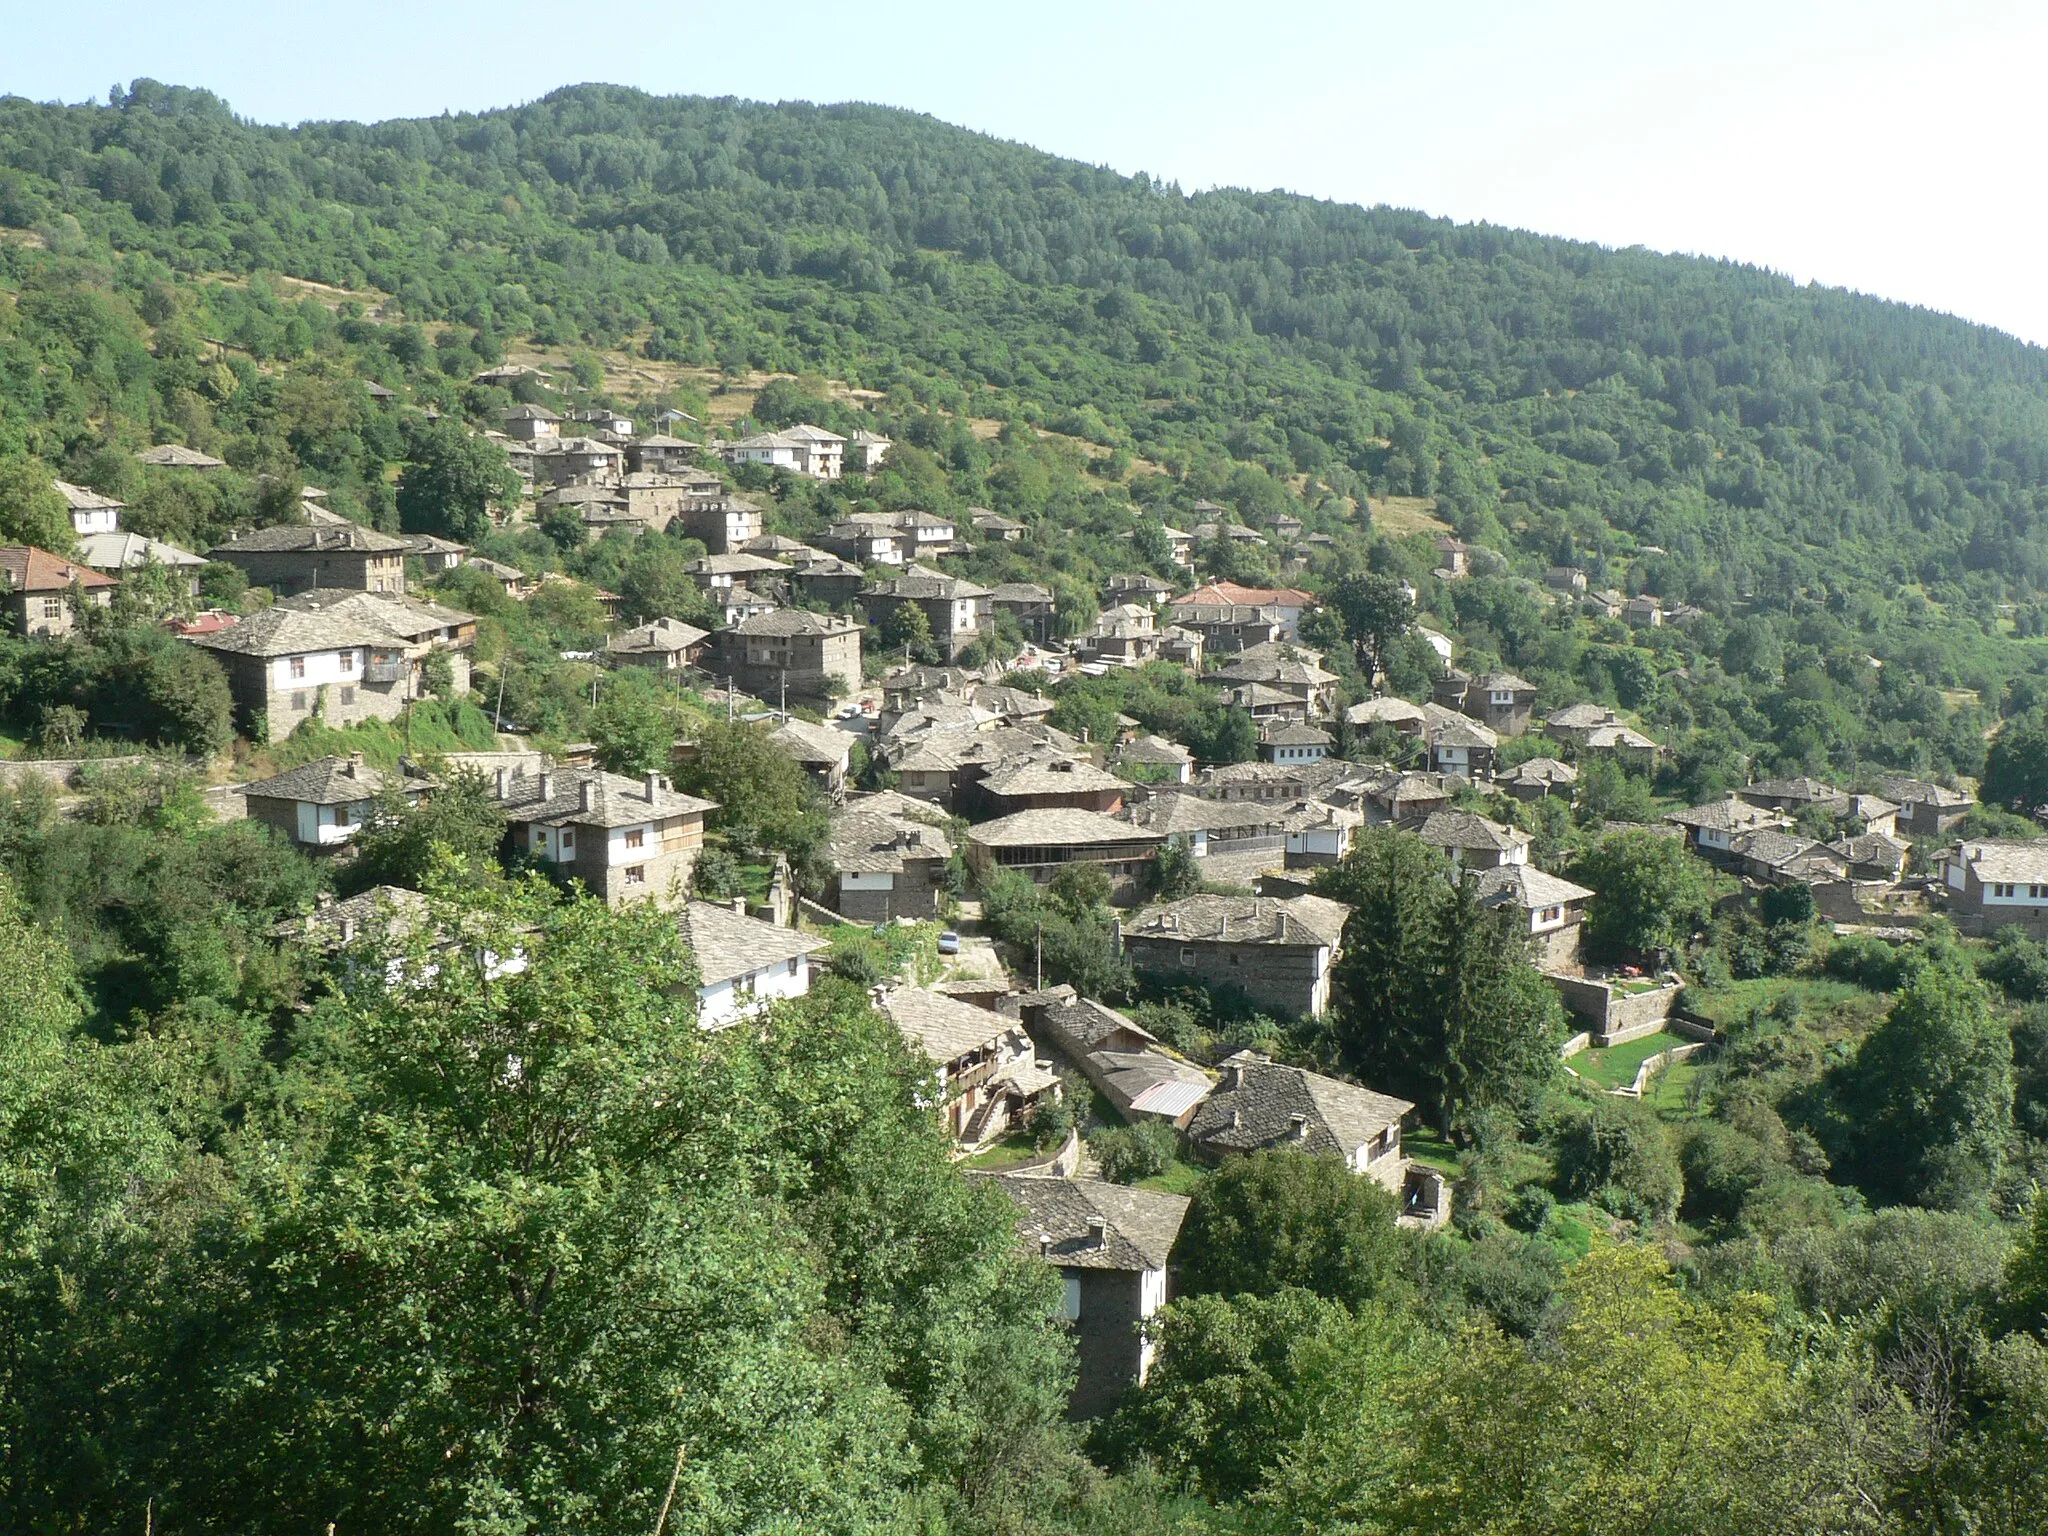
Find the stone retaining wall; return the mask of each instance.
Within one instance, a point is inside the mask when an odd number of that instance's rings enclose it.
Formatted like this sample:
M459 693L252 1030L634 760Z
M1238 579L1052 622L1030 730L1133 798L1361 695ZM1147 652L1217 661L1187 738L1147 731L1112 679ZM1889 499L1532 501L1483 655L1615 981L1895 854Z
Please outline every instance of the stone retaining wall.
M1549 972L1547 978L1559 993L1565 1008L1587 1024L1595 1046L1605 1048L1639 1039L1663 1028L1683 984L1673 982L1648 991L1626 994L1609 982Z

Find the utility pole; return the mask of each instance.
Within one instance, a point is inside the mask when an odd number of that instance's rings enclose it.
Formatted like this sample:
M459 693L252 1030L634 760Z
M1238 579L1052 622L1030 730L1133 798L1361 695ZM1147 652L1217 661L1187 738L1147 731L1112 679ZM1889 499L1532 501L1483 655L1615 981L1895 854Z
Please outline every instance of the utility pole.
M731 725L734 715L734 704L733 700L734 684L734 675L729 674L726 687L726 705L727 723Z
M1043 956L1042 943L1043 929L1041 920L1036 926L1035 949L1036 953L1035 976L1035 990L1043 991Z

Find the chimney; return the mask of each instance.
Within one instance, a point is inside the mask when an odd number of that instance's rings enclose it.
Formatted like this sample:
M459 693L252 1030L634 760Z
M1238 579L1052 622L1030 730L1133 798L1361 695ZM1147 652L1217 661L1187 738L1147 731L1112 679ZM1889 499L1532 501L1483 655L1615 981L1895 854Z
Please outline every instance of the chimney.
M500 766L495 773L495 798L500 801L508 799L508 788L509 774L507 768Z
M1240 1063L1233 1061L1226 1063L1222 1086L1227 1091L1236 1091L1242 1087L1243 1070Z
M1295 1140L1302 1140L1307 1138L1307 1118L1305 1114L1295 1113L1290 1116L1290 1137Z
M352 779L359 778L364 764L364 754L359 751L350 752L344 771L346 775Z
M1242 1129L1242 1111L1233 1107L1230 1118L1230 1126L1232 1130Z
M1099 1216L1090 1216L1088 1220L1088 1247L1101 1249L1106 1244L1106 1220Z
M662 782L661 775L656 771L648 771L645 778L646 796L651 805L657 801Z
M1039 1254L1042 1259L1049 1257L1054 1242L1049 1234L1042 1231L1039 1235Z
M594 778L583 778L579 784L579 809L586 812L594 809L596 782Z
M1289 915L1283 907L1278 914L1278 940L1284 943L1289 940Z
M537 776L537 789L539 799L544 802L552 798L553 782L553 777L550 773L543 771Z
M316 908L323 911L334 906L336 902L336 898L332 892L321 892L316 897Z

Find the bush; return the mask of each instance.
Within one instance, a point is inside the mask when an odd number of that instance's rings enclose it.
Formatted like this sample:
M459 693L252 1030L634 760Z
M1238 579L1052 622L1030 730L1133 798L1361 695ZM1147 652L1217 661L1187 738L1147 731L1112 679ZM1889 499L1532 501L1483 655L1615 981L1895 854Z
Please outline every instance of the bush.
M1509 1224L1527 1233L1540 1233L1547 1223L1555 1207L1555 1197L1541 1185L1532 1183L1517 1190L1505 1207L1504 1214Z
M1029 1122L1035 1145L1040 1151L1051 1151L1062 1144L1074 1127L1076 1118L1073 1102L1073 1091L1071 1087L1059 1098L1040 1101Z
M1569 1198L1593 1200L1620 1215L1646 1223L1666 1219L1677 1206L1683 1187L1680 1165L1661 1122L1639 1101L1602 1094L1585 1105L1583 1112L1571 1115L1555 1133L1560 1190Z
M1541 1326L1554 1305L1556 1292L1564 1273L1564 1264L1553 1245L1535 1238L1497 1235L1480 1238L1459 1256L1455 1277L1467 1302L1491 1316L1506 1333L1531 1338ZM1535 1191L1548 1201L1548 1192Z
M1135 1124L1107 1129L1090 1138L1090 1145L1096 1156L1104 1179L1118 1184L1131 1184L1141 1179L1161 1175L1174 1164L1177 1147L1177 1134L1169 1123L1157 1120L1147 1120Z
M1679 1211L1690 1221L1732 1223L1739 1219L1749 1196L1766 1182L1773 1172L1772 1160L1758 1141L1729 1126L1711 1123L1700 1126L1686 1139L1680 1158L1684 1189Z
M1822 966L1828 975L1874 991L1893 992L1903 985L1915 961L1909 952L1882 939L1867 935L1857 935L1838 940L1829 947Z

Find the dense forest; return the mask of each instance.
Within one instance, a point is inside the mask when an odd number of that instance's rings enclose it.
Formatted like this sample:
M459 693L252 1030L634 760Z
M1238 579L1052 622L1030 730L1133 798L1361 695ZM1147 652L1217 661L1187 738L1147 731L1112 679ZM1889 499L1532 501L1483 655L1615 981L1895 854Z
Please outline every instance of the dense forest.
M473 568L438 577L433 594L477 616L477 697L428 700L397 729L305 730L264 758L235 738L218 669L162 631L167 612L261 602L233 567L207 565L196 600L144 573L66 642L0 641L0 756L158 753L88 770L62 807L32 778L0 792L0 1525L26 1530L543 1532L1464 1533L2021 1536L2048 1493L2048 947L2018 934L1837 937L1797 893L1747 905L1654 827L1663 812L1768 773L1982 775L1985 803L1964 829L2021 836L2048 789L2048 354L1978 326L1735 267L1241 190L1188 195L892 110L665 98L584 85L513 110L409 122L258 127L206 92L139 81L100 106L0 101L0 542L70 543L53 474L125 501L124 527L195 550L297 515L303 490L378 528L447 534L549 583L521 602ZM951 1166L920 1064L867 1003L882 962L857 950L759 1029L701 1033L674 924L496 867L504 821L479 790L381 810L350 865L316 860L206 807L203 781L364 747L377 762L497 744L484 704L546 746L590 738L610 768L663 769L682 730L701 746L691 785L724 808L706 870L781 852L804 874L825 815L800 771L713 709L590 665L610 626L589 586L617 593L621 619L711 618L679 534L589 536L574 517L493 527L504 457L473 434L538 386L477 381L509 355L549 367L547 401L756 425L873 426L896 443L880 473L827 483L742 468L775 533L810 538L851 510L991 507L1025 525L947 568L1052 587L1062 636L1087 628L1112 572L1175 573L1162 525L1291 515L1322 540L1284 573L1272 547L1202 546L1205 573L1302 582L1329 600L1304 626L1351 700L1429 688L1435 653L1371 611L1402 580L1468 665L1526 673L1545 708L1590 699L1620 707L1669 749L1651 772L1586 771L1576 805L1460 802L1522 825L1540 862L1598 890L1592 941L1683 963L1719 1045L1634 1101L1566 1077L1559 1007L1505 927L1412 838L1369 836L1319 886L1355 908L1330 1020L1272 1020L1193 994L1139 996L1106 907L1083 891L990 880L988 921L1195 1057L1252 1044L1416 1098L1458 1190L1455 1227L1421 1237L1368 1182L1292 1153L1241 1160L1196 1186L1151 1382L1090 1427L1062 1418L1075 1361L1045 1268L1020 1254L1009 1208ZM1101 742L1124 713L1223 764L1252 756L1254 734L1181 669L1158 666L1063 685L1052 721ZM430 922L372 927L338 953L298 941L317 897L386 880L425 891ZM1641 631L1542 594L1550 565L1705 613ZM158 441L220 455L205 476L135 462ZM1432 576L1443 528L1478 546L1468 580ZM1342 728L1347 756L1413 750Z

